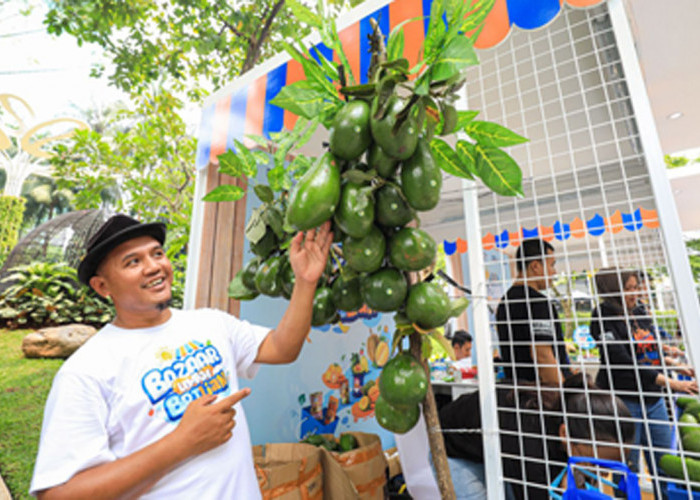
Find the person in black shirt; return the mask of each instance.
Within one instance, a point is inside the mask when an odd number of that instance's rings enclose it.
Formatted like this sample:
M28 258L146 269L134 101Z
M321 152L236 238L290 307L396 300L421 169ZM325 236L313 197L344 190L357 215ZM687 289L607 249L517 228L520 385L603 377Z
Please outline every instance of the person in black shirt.
M557 312L554 306L542 292L548 288L550 281L556 273L554 250L552 245L540 239L529 239L522 242L516 253L517 277L508 291L501 299L496 312L496 320L500 346L500 356L504 364L505 378L518 382L539 380L542 384L558 386L571 372L568 367L569 361Z
M592 313L590 331L599 348L600 356L600 366L596 380L597 385L604 389L610 389L624 401L637 420L635 443L644 446L645 457L650 471L655 478L662 475L658 465L661 456L672 448L673 432L663 395L667 383L672 391L696 394L699 389L695 381L680 381L664 375L658 351L658 340L651 330L642 335L633 327L636 320L633 310L637 304L639 292L638 274L633 271L622 271L616 268L607 268L599 271L594 278L600 304ZM630 455L630 467L638 471L639 449L635 448ZM654 489L658 499L664 495L658 480L654 480ZM649 448L651 444L654 452L653 461ZM649 362L652 358L658 360L657 365Z
M624 459L623 443L632 443L634 436L634 424L629 421L630 412L620 399L600 392L587 376L579 374L570 377L563 383L563 390L552 388L535 388L532 384L513 390L497 386L498 415L504 480L507 486L507 498L549 499L548 489L565 467L569 456L587 456L619 461ZM479 395L475 392L461 397L440 411L439 416L453 482L457 485L467 477L472 478L468 493L462 488L456 492L458 497L473 500L485 498L484 448L481 432L463 432L482 428ZM475 477L479 477L483 484L477 485Z

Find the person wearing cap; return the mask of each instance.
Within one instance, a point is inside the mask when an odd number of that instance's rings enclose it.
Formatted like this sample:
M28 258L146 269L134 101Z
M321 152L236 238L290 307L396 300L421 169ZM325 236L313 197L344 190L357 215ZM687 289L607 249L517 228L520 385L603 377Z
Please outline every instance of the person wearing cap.
M41 437L30 493L42 499L79 498L156 498L251 499L260 498L247 423L240 402L251 390L239 388L239 377L252 377L260 364L290 363L297 358L310 327L313 298L317 282L325 267L332 238L329 223L293 237L290 247L290 260L296 280L289 306L274 330L253 325L213 308L183 311L169 308L173 271L163 248L166 232L163 223L144 224L124 215L114 215L88 241L86 254L78 266L78 279L112 301L117 315L67 360L56 375L46 405Z

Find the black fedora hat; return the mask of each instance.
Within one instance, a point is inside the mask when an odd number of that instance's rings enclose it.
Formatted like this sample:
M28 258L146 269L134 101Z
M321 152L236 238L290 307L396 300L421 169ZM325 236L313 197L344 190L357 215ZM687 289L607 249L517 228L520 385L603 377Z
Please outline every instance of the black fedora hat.
M77 268L79 281L84 284L89 285L89 280L95 273L99 265L109 252L124 242L142 236L151 236L163 245L165 240L166 232L166 226L162 223L142 223L126 215L117 214L107 220L88 241L86 247L87 253L81 260Z

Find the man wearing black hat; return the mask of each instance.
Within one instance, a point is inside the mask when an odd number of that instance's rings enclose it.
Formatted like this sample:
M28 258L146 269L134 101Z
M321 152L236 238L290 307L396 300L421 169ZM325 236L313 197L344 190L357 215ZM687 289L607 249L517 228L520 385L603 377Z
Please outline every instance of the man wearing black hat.
M238 377L253 377L260 363L275 364L295 361L310 327L314 291L325 266L332 238L329 222L318 229L295 235L290 246L290 260L296 280L289 306L275 330L253 325L222 312L209 309L183 311L170 309L172 268L163 248L166 227L161 223L144 224L121 214L109 219L88 242L88 252L78 267L78 278L102 296L111 298L117 313L112 323L106 326L66 361L56 376L47 402L31 491L41 499L68 498L203 498L261 498L254 470L247 422L239 401L250 393L249 389L239 390Z

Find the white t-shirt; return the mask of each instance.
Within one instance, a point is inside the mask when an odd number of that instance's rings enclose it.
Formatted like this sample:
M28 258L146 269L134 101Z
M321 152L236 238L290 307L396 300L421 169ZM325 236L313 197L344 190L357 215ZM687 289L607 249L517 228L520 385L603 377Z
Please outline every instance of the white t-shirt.
M259 367L254 363L260 344L270 329L249 324L221 311L201 309L188 311L172 310L172 317L164 324L148 329L123 329L108 324L67 360L56 375L46 405L39 449L30 491L31 493L64 483L79 471L127 456L158 440L176 428L189 402L209 392L223 397L239 390L238 377L251 378ZM250 499L261 498L253 465L249 432L243 409L238 402L236 408L236 425L232 437L227 443L184 462L167 474L141 498L147 499L192 499Z

